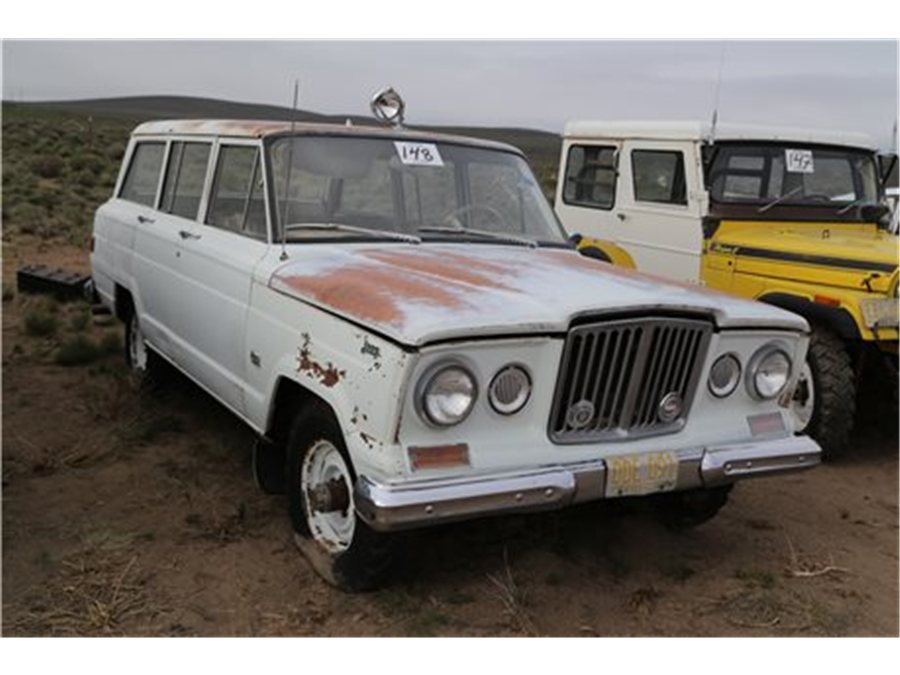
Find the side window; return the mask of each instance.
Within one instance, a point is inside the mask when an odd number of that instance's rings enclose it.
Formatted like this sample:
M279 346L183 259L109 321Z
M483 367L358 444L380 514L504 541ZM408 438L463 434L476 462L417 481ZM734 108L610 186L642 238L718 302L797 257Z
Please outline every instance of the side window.
M122 199L151 207L155 206L155 200L165 147L165 142L140 142L135 148L119 195Z
M567 158L565 180L563 192L563 201L568 204L580 205L610 210L614 203L617 173L615 165L616 148L611 146L586 146L576 145L571 146Z
M631 152L634 195L636 201L687 205L685 181L684 159L682 153L673 151L635 150Z
M266 238L265 206L259 152L258 148L249 146L235 146L221 145L219 153L206 221L208 225L260 238Z
M171 148L164 184L160 210L193 220L197 218L200 202L205 180L208 161L211 145L207 143L196 143L174 142Z

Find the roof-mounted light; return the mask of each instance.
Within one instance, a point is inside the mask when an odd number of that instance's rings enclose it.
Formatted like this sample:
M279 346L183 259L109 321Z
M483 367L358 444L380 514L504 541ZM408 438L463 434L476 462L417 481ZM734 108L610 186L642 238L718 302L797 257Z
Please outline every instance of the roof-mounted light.
M405 108L405 104L401 96L391 87L387 87L375 93L370 103L370 107L374 116L380 121L398 127L402 126Z

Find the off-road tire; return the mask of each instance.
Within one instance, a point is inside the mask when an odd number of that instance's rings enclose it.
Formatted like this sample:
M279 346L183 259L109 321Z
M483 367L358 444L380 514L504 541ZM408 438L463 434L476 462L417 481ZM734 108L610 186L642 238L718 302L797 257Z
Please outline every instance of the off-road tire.
M850 357L843 341L835 332L821 324L813 324L807 358L814 384L815 398L813 410L809 424L803 432L808 435L821 446L824 459L834 459L846 452L855 417L856 403L856 380Z
M657 516L662 524L668 529L675 531L684 531L698 526L712 519L727 502L733 484L709 488L702 488L669 493L657 496L656 501Z
M327 440L339 450L355 482L356 476L338 424L329 410L323 405L313 404L297 415L292 424L287 441L286 482L290 517L297 545L317 573L325 580L343 591L355 592L375 589L385 584L390 579L397 546L396 536L376 532L357 516L352 541L347 549L338 553L331 552L317 542L310 532L307 516L307 500L301 486L301 469L304 456L319 440Z

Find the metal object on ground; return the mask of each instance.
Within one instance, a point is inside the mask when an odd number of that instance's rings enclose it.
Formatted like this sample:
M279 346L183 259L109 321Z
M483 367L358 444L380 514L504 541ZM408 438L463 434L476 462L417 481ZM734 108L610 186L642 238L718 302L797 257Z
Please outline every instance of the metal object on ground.
M19 292L49 294L61 300L78 300L84 298L86 284L90 281L90 276L58 268L53 268L42 265L27 265L17 270L17 288Z

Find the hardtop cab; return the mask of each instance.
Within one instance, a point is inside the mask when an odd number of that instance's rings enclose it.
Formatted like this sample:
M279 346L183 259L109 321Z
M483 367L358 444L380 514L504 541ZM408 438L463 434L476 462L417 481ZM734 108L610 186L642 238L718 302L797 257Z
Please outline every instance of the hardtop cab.
M658 494L675 524L697 524L717 513L735 480L816 466L820 448L810 439L793 436L783 399L793 386L807 346L806 322L788 312L692 287L666 283L588 260L572 250L520 151L501 144L409 130L268 122L186 120L140 125L131 138L115 195L96 212L91 260L98 294L126 324L126 360L138 378L153 377L162 361L170 362L242 419L260 437L253 468L266 489L287 491L292 526L301 549L324 578L348 590L370 587L383 581L396 541L392 531L500 513L558 508L584 500Z
M897 237L890 230L883 180L891 165L880 162L873 141L863 134L729 124L711 125L695 122L635 122L587 121L570 123L565 127L555 208L568 233L581 235L579 246L584 253L635 269L655 272L781 306L804 316L814 326L813 342L794 405L798 428L805 429L832 454L844 449L852 425L856 386L855 372L869 352L885 354L884 370L896 385L898 256Z

